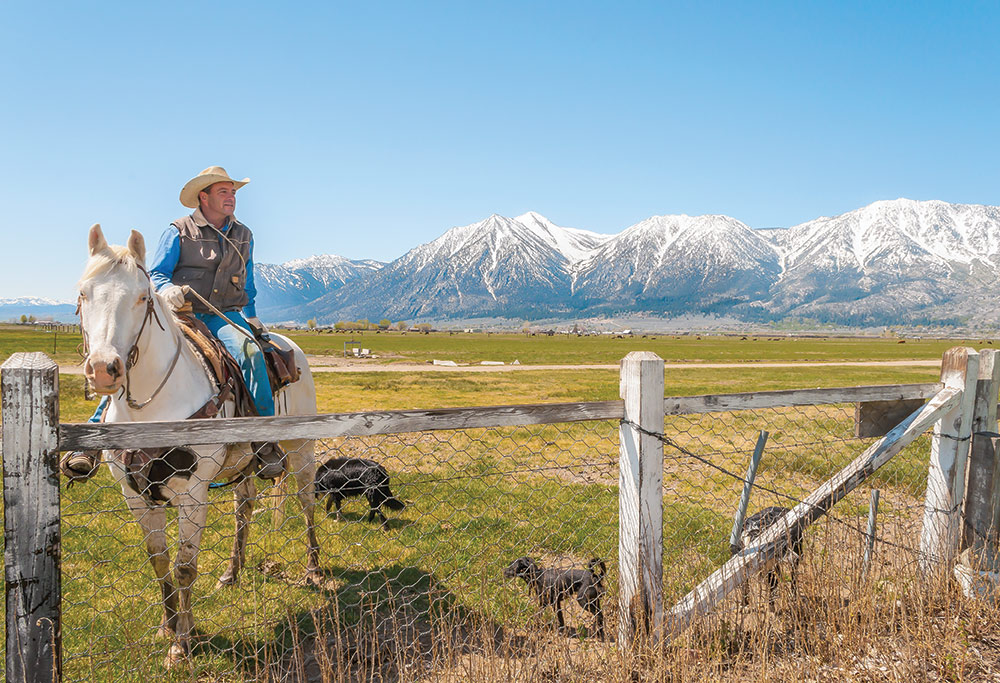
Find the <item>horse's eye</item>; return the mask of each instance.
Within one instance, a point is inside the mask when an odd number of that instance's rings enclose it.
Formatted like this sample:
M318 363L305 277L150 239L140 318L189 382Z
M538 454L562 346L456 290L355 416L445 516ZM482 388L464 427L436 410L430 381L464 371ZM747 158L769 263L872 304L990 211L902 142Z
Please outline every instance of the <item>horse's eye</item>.
M79 291L79 298L82 300L86 300L87 297L86 297L85 293L81 291L80 293Z
M140 296L139 301L140 304L145 303L148 301L148 295L145 294Z

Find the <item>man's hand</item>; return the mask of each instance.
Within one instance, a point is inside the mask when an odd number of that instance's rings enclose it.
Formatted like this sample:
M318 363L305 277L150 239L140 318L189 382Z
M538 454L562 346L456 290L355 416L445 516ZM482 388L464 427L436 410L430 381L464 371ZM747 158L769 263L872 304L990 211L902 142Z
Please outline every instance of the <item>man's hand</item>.
M176 311L185 305L185 296L183 290L180 286L173 285L169 285L158 292L161 298L172 310Z

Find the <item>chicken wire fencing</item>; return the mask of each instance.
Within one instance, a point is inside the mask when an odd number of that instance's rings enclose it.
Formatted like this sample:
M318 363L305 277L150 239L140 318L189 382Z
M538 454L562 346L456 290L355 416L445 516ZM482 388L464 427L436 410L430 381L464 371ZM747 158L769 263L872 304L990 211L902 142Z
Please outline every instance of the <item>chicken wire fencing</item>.
M392 496L406 504L400 511L383 504L384 525L362 495L344 498L339 516L332 496L320 499L315 511L322 570L318 582L306 581L307 535L291 481L282 487L259 483L243 573L235 586L218 586L234 545L233 496L225 487L211 490L192 603L197 628L192 660L196 674L206 680L336 680L331 670L367 679L415 680L470 653L498 656L529 631L554 628L554 612L540 609L522 581L503 577L503 570L515 559L528 555L544 567L584 567L594 557L607 565L603 603L608 641L614 640L617 587L619 421L603 421L498 428L449 430L331 439L314 442L318 464L337 458L361 458L384 468ZM746 468L761 429L770 432L747 514L772 506L791 507L875 441L855 437L853 403L669 416L664 422L664 605L669 607L730 557L729 535ZM156 637L161 618L160 591L152 576L143 536L106 469L92 480L63 491L64 680L138 680L161 674L165 646ZM883 581L914 575L930 441L926 435L904 450L807 533L799 588L804 593L833 585L848 593L861 584L869 487L881 489L877 547L868 577ZM596 637L594 617L569 600L564 603L568 637ZM758 607L769 597L764 582L754 578L751 609L758 619L772 612ZM721 613L740 614L748 608L733 598Z
M764 446L746 512L747 519L770 508L792 509L879 439L856 437L854 403L786 407L667 416L663 433L664 471L663 543L664 549L664 605L667 610L731 557L730 537L751 457L764 430ZM904 591L919 581L920 542L931 440L928 432L912 442L805 531L800 557L788 556L780 563L773 591L766 573L749 581L747 593L739 591L714 611L713 620L754 614L755 619L776 617L775 603L788 607L793 591L797 601L826 601L832 597L847 599L872 585ZM868 523L872 489L879 491L874 542L869 542Z
M226 487L211 489L192 600L196 631L191 661L199 680L337 680L331 670L365 680L417 678L467 652L491 651L516 639L519 632L550 625L554 614L539 612L522 581L505 579L502 571L518 557L529 556L543 566L582 567L597 557L613 570L617 551L617 421L597 421L503 428L450 430L316 440L316 462L356 457L377 465L387 474L391 496L406 507L380 506L387 521L370 520L370 503L363 495L344 498L339 516L332 496L319 499L315 512L322 570L316 582L307 580L307 533L291 477L283 487L259 481L242 574L237 585L219 585L235 543L233 494ZM106 467L95 478L64 490L62 505L63 553L63 680L141 680L162 675L166 643L156 638L163 611L141 531ZM593 615L566 606L566 626L582 638L595 636ZM609 595L615 595L613 571L608 572ZM610 616L616 609L610 596L604 606ZM177 514L167 508L168 532Z

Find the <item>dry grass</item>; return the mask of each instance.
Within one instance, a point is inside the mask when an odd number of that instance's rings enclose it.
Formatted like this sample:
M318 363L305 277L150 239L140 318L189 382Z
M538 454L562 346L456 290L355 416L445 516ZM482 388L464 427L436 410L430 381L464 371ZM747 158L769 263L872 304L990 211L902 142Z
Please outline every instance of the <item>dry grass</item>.
M231 542L227 494L216 493L196 588L200 638L191 669L165 674L159 663L165 647L150 638L158 619L157 598L134 526L105 480L73 489L67 500L64 591L70 606L67 623L68 680L327 681L465 681L886 680L987 680L1000 674L1000 616L995 608L964 599L948 581L929 585L920 580L915 560L928 446L925 438L902 452L878 477L882 500L874 565L865 576L861 563L868 490L854 492L808 532L797 592L784 579L772 608L760 579L754 579L749 607L735 597L662 647L620 647L613 639L616 629L617 423L607 422L350 438L323 442L326 453L376 458L391 471L394 491L411 504L384 529L364 523L364 501L348 501L343 522L321 516L320 534L326 578L318 588L302 584L303 526L291 510L280 530L270 531L269 511L255 517L248 569L240 589L212 589ZM759 480L786 497L758 491L751 510L802 496L858 454L869 442L849 438L851 407L831 406L720 414L671 420L667 429L685 449L718 467L741 474L759 428L776 427ZM664 588L667 609L727 559L732 509L742 484L728 474L675 451L665 459ZM605 610L611 641L599 641L591 636L591 617L573 603L565 605L569 634L556 634L551 610L539 611L522 582L501 579L502 566L525 552L546 566L579 565L596 555L609 562Z

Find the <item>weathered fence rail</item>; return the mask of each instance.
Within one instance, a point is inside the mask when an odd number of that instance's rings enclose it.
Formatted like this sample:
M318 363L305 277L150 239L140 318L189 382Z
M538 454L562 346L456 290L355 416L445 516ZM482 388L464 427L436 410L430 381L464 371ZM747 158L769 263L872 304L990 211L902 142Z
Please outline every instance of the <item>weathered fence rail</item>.
M621 363L621 401L372 412L307 417L240 418L131 424L58 423L58 368L41 354L15 354L3 366L3 456L4 456L5 576L7 582L7 681L51 681L60 679L59 482L57 452L75 449L145 448L285 439L333 439L462 429L489 429L618 419L619 643L644 634L653 638L673 633L710 610L750 576L767 568L781 552L790 527L804 527L824 513L916 437L934 427L921 546L925 568L929 570L951 561L962 543L983 543L981 537L991 533L995 543L1000 477L996 476L997 450L983 440L995 435L999 363L994 363L994 351L951 350L944 358L941 383L757 392L664 398L664 362L649 352L629 354ZM663 606L664 442L660 438L666 420L674 416L840 404L901 403L931 399L805 499L751 547L743 550L668 611ZM979 541L959 533L961 519L975 520ZM970 445L973 453L968 497L964 488Z
M211 419L133 423L62 423L57 430L59 450L160 447L176 445L180 434L189 445L290 438L316 439L441 430L500 427L616 419L624 418L624 401L614 401L478 407L426 410L380 411L302 416ZM941 387L940 382L902 385L882 385L839 388L771 391L722 395L702 395L686 397L667 397L663 399L663 415L679 415L813 405L925 399L933 397Z

